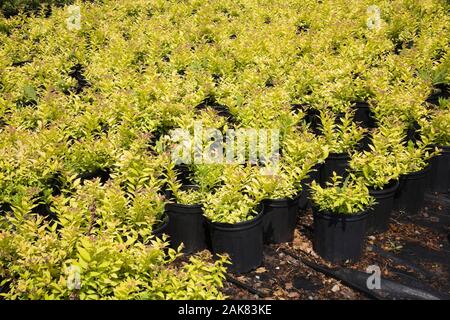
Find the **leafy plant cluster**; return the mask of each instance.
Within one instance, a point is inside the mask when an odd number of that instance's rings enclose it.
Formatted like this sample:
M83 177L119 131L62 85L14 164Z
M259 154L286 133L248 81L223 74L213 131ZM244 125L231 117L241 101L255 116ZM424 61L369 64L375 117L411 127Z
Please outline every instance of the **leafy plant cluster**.
M401 125L396 126L380 126L372 135L371 144L368 151L364 151L354 154L350 162L350 168L357 177L361 178L368 187L372 189L382 189L392 182L397 180L402 172L401 168L401 164L398 158L400 152L404 149L402 145L404 138L404 129Z
M212 264L208 256L200 256L189 262L166 248L165 241L152 239L151 230L163 220L165 202L170 201L186 204L202 204L207 217L213 221L233 223L246 221L256 216L261 198L293 197L300 191L302 181L331 153L348 153L353 156L352 166L358 181L332 185L331 192L314 185L324 209L353 213L371 202L366 196L366 187L380 188L399 175L423 169L434 152L430 145L448 145L448 93L450 56L448 39L450 24L448 3L438 0L412 1L376 1L382 15L379 28L372 29L367 27L367 8L372 2L296 0L272 1L262 4L260 0L222 1L104 0L100 1L74 1L81 7L81 30L69 30L66 22L68 13L63 1L51 1L51 13L5 14L0 20L0 269L7 298L221 298L220 288L225 260ZM280 169L271 177L258 163L234 165L189 165L191 181L197 188L185 190L170 153L176 142L169 138L171 129L181 128L193 133L196 121L224 133L229 129L278 129L280 133ZM372 133L372 146L368 152L355 152L364 132L353 120L356 102L368 102L380 127ZM68 290L66 281L75 267L81 270L81 288ZM310 109L320 113L319 135L313 132L307 116ZM2 11L7 6L26 10L37 1L2 1ZM421 141L413 141L405 135L420 124ZM429 97L437 94L440 106L432 106Z
M75 2L72 0L47 0L43 1L35 0L4 0L0 6L0 12L6 17L10 17L16 15L20 13L39 13L43 11L45 15L50 15L51 11L51 6L62 6Z
M362 181L362 180L349 177L343 182L341 177L334 174L331 182L327 182L327 184L324 188L314 181L311 183L312 193L312 197L314 204L318 209L321 212L337 214L355 214L363 212L371 208L371 207L375 202L374 198L369 194L369 190Z
M130 234L119 233L114 230L88 235L81 233L83 226L72 221L63 222L63 228L60 234L56 234L57 224L50 224L37 217L25 219L11 219L7 221L15 227L0 231L0 252L2 256L0 267L0 275L4 279L0 284L9 288L8 292L0 294L7 299L174 299L212 299L223 298L220 288L224 277L226 258L222 257L213 263L207 253L191 257L185 261L180 261L181 253L169 248L166 240L154 239L149 246L139 241L137 237Z

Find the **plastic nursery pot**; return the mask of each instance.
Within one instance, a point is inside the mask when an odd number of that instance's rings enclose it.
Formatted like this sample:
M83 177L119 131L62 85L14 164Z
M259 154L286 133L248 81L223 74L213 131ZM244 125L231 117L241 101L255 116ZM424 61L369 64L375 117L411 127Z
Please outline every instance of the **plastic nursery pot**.
M337 175L343 177L344 180L348 174L347 169L349 168L349 164L350 156L346 153L330 153L328 157L323 165L321 169L320 176L320 182L322 186L325 186L326 182L330 181L332 176L335 171Z
M77 175L77 179L78 178L83 181L87 180L91 180L96 178L100 178L100 183L104 183L110 179L111 169L107 168L100 168L93 171L91 171L85 172Z
M264 205L263 230L265 244L291 242L294 237L294 231L296 226L299 207L299 202L300 194L294 198L290 199L267 199L263 201Z
M404 211L406 214L411 215L417 214L420 209L422 208L424 200L425 190L427 186L427 181L430 170L430 165L424 169L420 171L411 173L400 177L400 183L395 196L395 209L400 211Z
M367 220L370 214L368 210L357 214L347 215L322 212L313 207L313 215L314 233L313 246L316 253L326 260L337 263L349 260L354 262L359 260L362 255L365 242L366 228Z
M322 164L319 163L314 166L313 166L312 170L308 173L308 177L302 181L301 186L302 184L302 191L299 198L299 209L303 210L307 209L310 203L309 198L310 198L311 190L310 186L309 186L312 181L319 181Z
M167 233L170 238L171 247L176 248L182 243L184 244L183 253L194 253L208 248L206 222L201 205L187 205L172 203L166 204L166 212L169 217L169 223L167 229Z
M237 273L243 273L248 272L260 266L263 258L263 204L258 209L258 213L256 217L248 221L233 224L208 221L212 247L212 251L216 254L226 253L230 256L232 264L228 268L228 270Z
M358 150L363 151L369 151L370 149L370 145L372 142L372 133L370 132L368 132L364 134L362 138L358 143Z
M445 147L440 147L441 151L440 155L434 157L431 164L430 181L430 190L434 192L439 192L446 193L450 192L450 146L443 146Z
M442 85L435 85L434 88L434 92L431 94L429 96L426 100L426 102L427 102L434 105L439 105L439 100L440 98L444 99L448 99L450 96L450 85L440 84Z
M374 116L368 103L366 102L356 102L355 104L355 108L354 121L356 122L361 126L365 128L375 128L376 124Z
M381 190L377 190L373 189L369 190L370 195L374 197L376 202L371 210L370 209L371 213L368 218L367 226L367 230L368 234L379 233L384 232L388 230L390 216L393 209L394 203L394 197L399 185L399 181L392 181Z
M169 223L169 219L168 215L165 214L161 222L160 223L155 225L152 231L152 235L156 237L161 238L163 234L167 234L167 228Z
M404 140L404 144L407 145L409 141L411 141L415 144L417 144L417 142L421 140L420 132L421 128L420 124L416 121L414 121L406 130L406 136Z
M312 108L308 108L306 111L305 119L308 124L309 124L311 129L314 134L319 135L321 134L320 126L321 126L320 112L316 109Z
M319 135L322 133L319 129L321 125L320 112L316 109L307 104L291 104L291 109L296 112L300 110L304 112L304 120L309 126L309 127L314 134Z
M190 170L187 164L178 164L176 166L175 164L175 169L177 172L177 177L182 184L185 185L192 185L192 183L190 179Z

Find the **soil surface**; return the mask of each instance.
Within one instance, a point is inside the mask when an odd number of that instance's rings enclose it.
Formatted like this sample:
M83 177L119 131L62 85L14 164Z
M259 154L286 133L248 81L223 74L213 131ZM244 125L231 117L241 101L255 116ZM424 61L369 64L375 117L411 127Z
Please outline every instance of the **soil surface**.
M261 267L245 275L230 274L224 288L224 293L231 299L352 299L450 299L450 194L427 194L424 208L416 216L408 216L400 212L393 213L389 230L382 234L367 237L366 249L362 259L356 263L346 263L339 265L330 264L322 259L314 252L312 244L313 230L311 209L300 213L293 243L265 246L264 259ZM377 266L381 272L380 289L367 289L367 278L373 274L366 271L369 266Z

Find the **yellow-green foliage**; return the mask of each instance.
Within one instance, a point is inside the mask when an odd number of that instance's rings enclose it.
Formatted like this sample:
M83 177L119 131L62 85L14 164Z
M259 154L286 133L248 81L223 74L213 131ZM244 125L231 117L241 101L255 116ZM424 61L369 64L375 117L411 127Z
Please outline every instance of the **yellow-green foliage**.
M353 152L364 131L351 121L356 101L369 102L379 124L399 128L403 132L417 121L427 136L421 144L398 145L395 156L402 174L425 168L431 155L427 145L448 143L448 100L440 99L441 111L437 114L426 101L428 96L449 84L449 4L442 0L413 1L409 0L279 0L271 1L129 0L73 1L81 10L80 29L68 28L69 8L57 6L35 15L33 10L8 18L0 16L0 256L0 276L8 290L5 297L21 299L56 298L162 298L223 298L220 288L224 270L223 261L211 264L209 257L199 256L181 266L171 250L166 254L164 241L152 242L151 231L162 218L164 186L169 185L176 193L179 182L171 169L169 130L178 127L192 132L196 121L225 133L228 128L280 129L283 173L266 181L263 192L250 184L260 172L258 168L239 167L195 168L193 178L202 193L183 195L186 203L203 201L206 215L213 220L233 223L252 219L261 196L292 196L308 172L331 152ZM327 209L337 208L341 213L354 213L370 202L363 187L351 184L344 189L332 188L331 205L325 198L317 199ZM314 136L304 118L306 112L313 109L322 114L323 136ZM68 290L66 285L68 268L73 265L81 268L81 290ZM376 172L382 165L376 161L368 163L369 185L379 185L386 180ZM380 11L380 22L375 29L368 26L370 5L376 5ZM30 1L5 1L22 6ZM317 187L316 194L329 195ZM334 122L339 114L342 124Z

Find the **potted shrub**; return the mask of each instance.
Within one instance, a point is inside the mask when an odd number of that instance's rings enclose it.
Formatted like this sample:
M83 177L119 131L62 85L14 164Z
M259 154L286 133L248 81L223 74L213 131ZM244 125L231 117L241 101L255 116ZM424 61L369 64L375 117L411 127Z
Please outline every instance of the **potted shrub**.
M295 178L295 171L285 165L274 169L266 168L261 168L259 172L255 174L250 183L246 188L251 195L256 199L263 202L264 206L263 230L265 243L277 243L290 242L293 240L294 232L297 221L297 216L299 209L299 199L302 191L300 185Z
M312 183L312 194L314 226L314 237L313 241L314 249L322 258L332 262L340 262L348 260L357 261L362 254L363 250L366 231L366 226L367 220L370 214L370 209L374 203L373 197L369 195L369 190L362 181L351 179L350 175L343 183L342 178L334 174L331 182L327 182L325 189L315 182Z
M325 138L316 136L308 130L304 128L300 130L295 129L290 131L283 137L282 144L282 152L284 161L289 164L291 172L296 180L296 183L300 185L302 191L299 200L299 208L303 210L307 208L310 191L310 183L315 180L318 181L320 177L320 169L328 155L328 148L323 139Z
M406 135L404 141L405 146L410 140L417 144L421 139L421 125L428 112L424 104L428 90L427 86L423 81L421 82L411 75L407 75L402 81L402 85L396 84L380 91L376 98L376 105L374 109L377 119L381 123L390 124L388 123L402 122L405 127L405 131Z
M106 184L119 184L128 197L135 201L139 200L138 204L141 211L130 209L130 218L133 214L138 218L147 216L153 212L156 218L152 226L152 234L160 238L167 230L169 218L164 209L167 200L164 194L164 186L165 180L162 179L164 167L167 162L167 155L156 156L152 156L146 153L142 150L146 145L135 139L135 149L129 150L124 150L114 166L114 170L111 174L112 179L108 180ZM141 225L141 221L137 221Z
M193 253L208 248L208 239L206 221L204 216L202 207L207 193L209 192L219 183L222 172L222 165L193 165L191 170L193 173L190 179L196 184L190 185L182 185L177 179L176 171L170 166L167 168L166 175L168 190L173 201L166 205L166 211L169 217L169 221L167 232L170 237L170 242L172 247L176 248L183 243L183 251L186 253Z
M364 79L369 75L365 75L363 71L363 74L358 74L353 77L355 78L351 80L351 101L353 101L352 106L354 110L354 121L361 126L365 128L370 129L375 128L376 125L375 120L375 116L369 103L369 101L373 96L373 91L372 93L368 82Z
M397 210L404 212L409 215L414 215L420 210L423 204L425 191L427 187L427 183L428 175L430 170L429 161L436 153L436 151L431 152L431 148L427 138L423 136L423 140L416 147L412 141L410 141L407 146L401 148L396 154L397 159L400 165L400 184L395 196L395 206Z
M429 124L425 129L426 133L430 136L430 138L440 151L439 154L432 158L431 162L430 183L430 190L434 192L441 192L446 193L450 191L450 112L447 110L438 110L433 116Z
M400 168L393 150L401 143L403 128L399 127L389 128L383 127L374 133L372 143L370 146L370 151L361 152L353 155L350 164L351 171L364 182L369 189L369 194L375 199L375 203L372 209L372 212L368 219L367 229L369 233L385 232L388 228L389 220L394 204L394 196L399 184L398 180L400 173Z
M355 101L354 104L355 113L354 117L354 121L364 128L374 128L375 126L375 118L370 106L368 102L364 101Z
M103 183L109 179L111 170L115 160L116 152L113 148L112 142L106 137L102 137L102 139L89 138L81 139L73 144L68 149L66 163L69 169L77 173L79 178L83 180L89 180L95 178L100 178Z
M354 115L349 111L345 112L340 118L340 123L336 123L334 112L322 111L321 115L322 125L321 129L324 137L324 142L328 147L329 154L321 170L320 177L320 182L324 187L331 178L334 171L339 176L345 178L348 174L347 170L349 166L350 155L349 154L357 145L359 141L363 136L365 130L363 128L359 127L352 121Z
M450 59L447 55L439 64L428 67L423 68L418 71L419 76L426 81L431 87L431 92L425 101L433 105L439 105L440 99L448 99L450 96L450 81L448 76L450 69Z
M249 181L249 176L246 168L234 168L225 170L224 175L225 184L215 192L207 194L206 200L204 204L204 213L207 218L211 240L212 251L216 254L220 254L227 253L230 257L232 263L228 270L238 273L242 273L247 272L260 266L263 256L263 205L258 205L258 201L245 193L245 186Z

